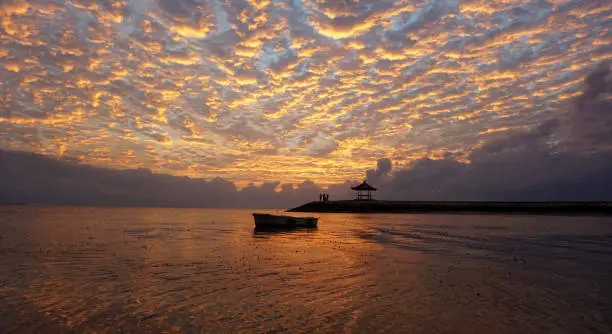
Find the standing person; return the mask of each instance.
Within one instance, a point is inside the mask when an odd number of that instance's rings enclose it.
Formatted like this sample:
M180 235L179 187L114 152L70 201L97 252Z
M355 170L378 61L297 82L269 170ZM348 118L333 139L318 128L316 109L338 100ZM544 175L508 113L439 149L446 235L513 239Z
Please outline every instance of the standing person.
M319 196L319 201L322 201L323 199L323 194L320 193Z

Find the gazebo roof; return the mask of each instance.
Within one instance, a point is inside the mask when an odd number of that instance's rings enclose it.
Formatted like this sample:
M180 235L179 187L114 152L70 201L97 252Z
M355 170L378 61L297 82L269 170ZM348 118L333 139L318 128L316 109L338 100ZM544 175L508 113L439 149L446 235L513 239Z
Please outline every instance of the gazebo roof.
M364 180L360 185L353 187L350 188L353 190L363 190L376 191L377 189L371 186Z

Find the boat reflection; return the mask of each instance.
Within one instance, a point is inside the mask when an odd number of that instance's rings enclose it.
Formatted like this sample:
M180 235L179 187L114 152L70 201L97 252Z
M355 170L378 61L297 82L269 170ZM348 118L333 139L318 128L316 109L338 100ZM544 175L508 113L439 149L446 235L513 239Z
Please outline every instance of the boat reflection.
M291 233L301 232L312 233L318 231L317 227L278 227L264 227L258 226L253 229L253 236L262 235L282 234Z

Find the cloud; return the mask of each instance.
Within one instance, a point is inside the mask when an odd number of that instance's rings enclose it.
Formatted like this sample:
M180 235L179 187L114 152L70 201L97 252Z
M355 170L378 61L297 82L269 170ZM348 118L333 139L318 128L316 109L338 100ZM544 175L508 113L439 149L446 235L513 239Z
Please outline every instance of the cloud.
M392 163L391 159L387 158L382 158L377 161L377 169L371 169L366 171L366 179L371 183L377 184L378 183L383 183L387 181L390 175L392 168Z
M612 138L610 135L612 132L612 62L608 63L603 63L585 78L585 83L586 87L582 94L579 98L571 116L573 122L570 135L576 138L575 145L582 149L597 149L602 146L609 149L612 144Z
M458 161L450 154L436 160L428 158L416 160L409 168L396 171L391 179L384 181L380 185L382 197L395 199L430 200L449 200L558 201L584 200L595 201L612 200L612 177L608 171L612 166L611 126L612 108L612 78L609 64L603 64L586 77L583 91L575 101L573 107L563 118L546 121L530 130L512 132L503 137L492 140L470 153L468 157L469 163ZM380 160L378 169L368 171L368 178L376 179L386 170L387 160Z
M221 176L243 186L256 181L298 184L311 179L324 186L359 178L379 157L391 157L396 170L426 156L441 158L446 151L464 159L488 142L514 131L524 132L549 119L561 117L580 93L583 80L599 64L611 60L609 21L610 2L585 0L524 2L518 1L293 1L99 0L77 1L1 1L0 6L0 143L4 149L36 153L52 157L70 157L93 166L118 169L148 168L155 173L210 179ZM577 140L563 145L590 151L602 150L604 139L587 133L597 126L587 113L575 119L582 127L559 126L550 141L580 133ZM601 94L588 104L596 110L607 99Z
M612 201L612 141L612 72L610 64L602 63L586 76L581 91L572 102L572 108L557 117L543 122L527 130L507 131L487 141L466 155L443 152L435 156L416 159L406 168L393 169L391 158L378 159L376 169L368 169L365 174L369 183L378 188L377 198L397 200L518 201ZM55 204L110 205L154 205L188 207L253 207L286 208L315 200L321 192L329 193L332 199L347 199L353 197L349 189L358 181L340 182L323 187L310 180L294 185L277 181L267 181L258 186L251 183L240 190L233 182L217 177L207 182L203 179L157 174L146 168L120 170L100 168L82 164L76 159L68 156L56 159L37 154L0 150L0 201ZM165 161L170 169L183 164L183 157L173 157ZM234 168L242 168L243 157L238 157ZM261 160L262 171L268 169L265 161ZM267 146L255 146L248 149L261 150ZM271 164L284 166L284 161L275 161ZM326 166L317 166L324 174ZM304 164L311 164L307 156ZM134 156L126 151L125 156ZM151 136L159 135L152 131ZM339 145L336 150L343 151Z
M283 184L279 193L275 191L281 182L265 182L260 186L250 185L240 190L230 181L220 178L215 178L208 181L154 173L146 168L119 170L100 168L80 164L72 158L56 159L30 153L10 151L0 151L0 202L67 205L167 206L178 207L236 207L265 208L286 208L316 199L322 189L310 180L297 185Z

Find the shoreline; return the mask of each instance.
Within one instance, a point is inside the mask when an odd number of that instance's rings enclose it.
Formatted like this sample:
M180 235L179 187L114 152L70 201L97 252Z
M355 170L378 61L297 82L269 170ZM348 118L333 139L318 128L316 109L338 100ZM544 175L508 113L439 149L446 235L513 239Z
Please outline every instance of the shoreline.
M553 214L576 215L612 215L612 202L507 202L475 201L391 201L369 200L341 200L339 201L313 201L288 210L286 212L340 213L491 213L514 214Z

